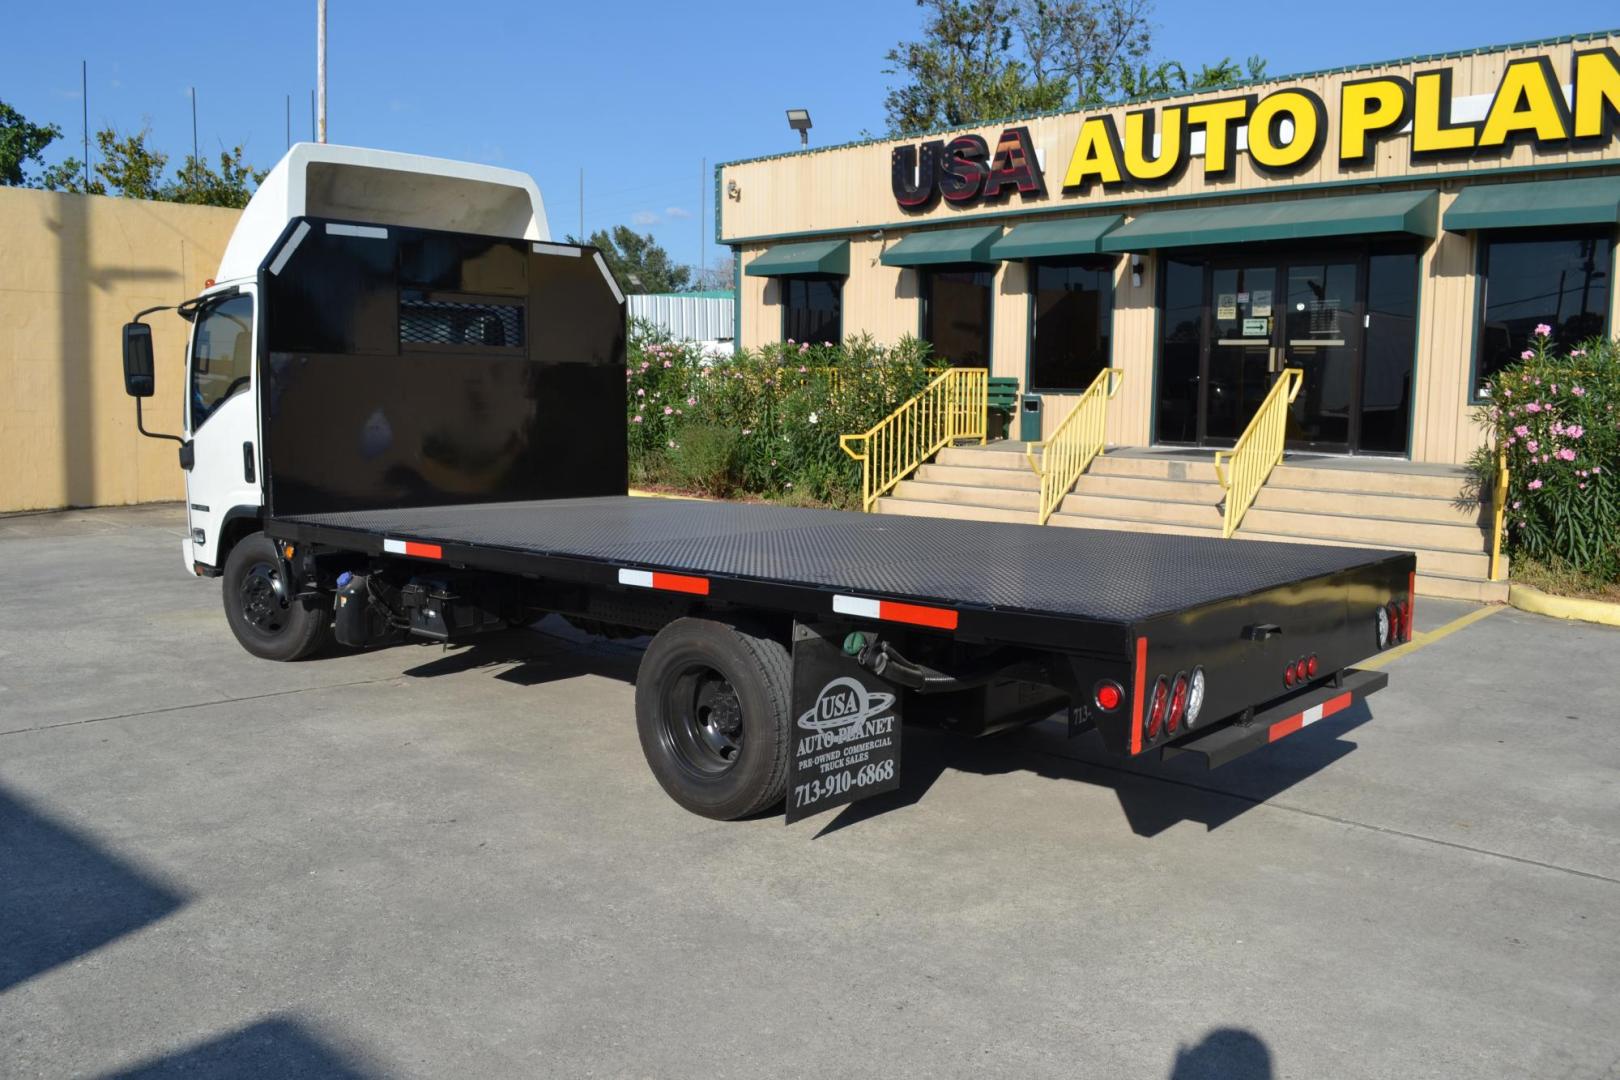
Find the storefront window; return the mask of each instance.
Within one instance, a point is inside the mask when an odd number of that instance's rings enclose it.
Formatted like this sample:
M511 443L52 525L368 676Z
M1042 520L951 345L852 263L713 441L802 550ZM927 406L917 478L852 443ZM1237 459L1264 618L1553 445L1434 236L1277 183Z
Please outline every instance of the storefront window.
M841 340L841 305L842 277L786 277L779 279L783 295L783 340L804 343L837 345Z
M1613 240L1612 229L1549 235L1544 231L1531 236L1516 232L1489 235L1483 240L1481 258L1482 319L1478 334L1474 392L1477 399L1492 374L1517 361L1532 341L1537 324L1550 325L1554 342L1564 348L1605 332L1608 318Z
M991 314L993 271L982 267L944 268L922 271L922 337L932 345L935 357L954 366L988 367L991 353Z
M1161 328L1156 435L1158 442L1191 443L1198 440L1199 381L1204 299L1204 268L1202 263L1167 258L1163 265L1162 305L1159 322Z
M1113 260L1092 260L1036 262L1030 266L1031 296L1031 333L1029 387L1039 391L1083 391L1110 361L1113 281Z

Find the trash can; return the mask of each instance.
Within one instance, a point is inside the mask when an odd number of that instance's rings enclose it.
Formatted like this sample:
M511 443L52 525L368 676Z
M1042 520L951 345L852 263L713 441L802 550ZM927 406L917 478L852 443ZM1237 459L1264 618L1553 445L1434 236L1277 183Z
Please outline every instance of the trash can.
M1020 413L1019 440L1027 442L1039 441L1042 437L1042 397L1038 394L1025 394L1022 398Z

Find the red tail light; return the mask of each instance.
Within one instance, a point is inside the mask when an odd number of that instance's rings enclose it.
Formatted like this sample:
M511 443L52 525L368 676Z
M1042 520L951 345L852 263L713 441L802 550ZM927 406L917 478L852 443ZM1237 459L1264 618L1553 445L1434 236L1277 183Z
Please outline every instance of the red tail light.
M1179 728L1184 715L1187 698L1188 680L1184 671L1176 676L1170 702L1167 726L1169 732L1174 734Z
M1294 687L1296 680L1295 666L1291 663L1285 665L1283 679L1285 687Z
M1307 676L1313 677L1317 674L1319 665L1317 656L1313 654L1308 659L1306 663L1307 671Z
M1161 676L1155 681L1147 722L1147 738L1152 739L1157 737L1164 721L1168 703L1168 684L1165 677Z
M1094 689L1094 701L1099 710L1106 712L1112 712L1119 707L1123 699L1123 688L1117 683L1110 680L1105 680L1098 683Z

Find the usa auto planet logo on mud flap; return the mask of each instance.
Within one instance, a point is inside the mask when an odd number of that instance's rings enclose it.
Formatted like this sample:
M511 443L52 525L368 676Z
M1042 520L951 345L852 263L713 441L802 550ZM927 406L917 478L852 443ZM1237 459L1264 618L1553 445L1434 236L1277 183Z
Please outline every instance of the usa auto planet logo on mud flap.
M895 696L889 693L871 692L857 679L839 676L824 686L812 708L798 718L797 727L812 733L799 741L797 753L802 756L855 741L890 734L896 717L882 715L894 707Z

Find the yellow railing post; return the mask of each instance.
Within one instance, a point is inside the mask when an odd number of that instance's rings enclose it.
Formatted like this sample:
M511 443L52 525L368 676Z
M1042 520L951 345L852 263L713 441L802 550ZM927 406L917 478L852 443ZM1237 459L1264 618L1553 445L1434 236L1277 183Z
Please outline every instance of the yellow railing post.
M862 465L862 508L869 512L879 498L939 450L957 440L976 439L983 443L987 435L988 369L978 368L950 368L939 373L922 391L864 433L842 435L839 444L846 454Z
M1505 446L1498 445L1497 473L1493 496L1493 517L1492 540L1489 568L1489 581L1502 581L1501 556L1506 499L1509 483L1509 473Z
M1231 451L1216 451L1214 461L1217 478L1223 491L1224 512L1223 535L1229 539L1236 532L1244 516L1275 467L1283 458L1287 427L1288 407L1298 394L1303 382L1303 370L1295 368L1284 369Z
M1123 380L1123 369L1105 368L1094 379L1049 439L1028 444L1025 457L1040 480L1038 523L1045 524L1085 470L1106 445L1106 423L1107 401L1116 395Z

